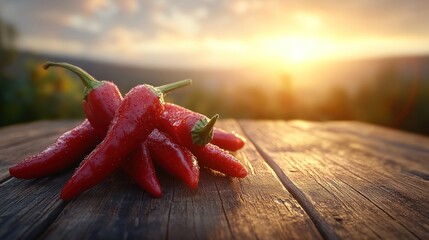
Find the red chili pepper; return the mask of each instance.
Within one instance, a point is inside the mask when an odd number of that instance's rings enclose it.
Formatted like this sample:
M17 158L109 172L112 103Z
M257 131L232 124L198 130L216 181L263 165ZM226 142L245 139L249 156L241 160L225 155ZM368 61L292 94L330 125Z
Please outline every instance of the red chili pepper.
M164 104L164 111L159 121L159 128L164 132L168 134L181 144L188 148L197 158L199 164L213 169L233 177L244 177L248 174L246 168L233 156L224 150L210 143L202 146L197 145L198 142L210 142L210 137L204 137L194 138L200 136L199 133L204 133L209 136L213 134L213 131L207 131L213 129L213 119L216 119L216 116L209 121L204 116L185 109L173 104Z
M104 139L108 130L110 124L114 117L115 112L122 101L122 96L117 87L114 83L107 81L98 81L85 71L79 67L66 63L59 63L49 62L44 65L44 69L54 66L66 68L76 74L81 80L85 87L84 93L83 108L88 120L94 128L100 139ZM143 147L138 147L132 155L124 163L122 167L141 187L155 197L161 197L161 188L155 174L153 174L154 170L153 165L150 161L150 155L145 153Z
M53 66L57 66L64 67L78 75L86 87L85 90L85 95L84 108L88 118L96 129L100 131L102 138L106 135L108 128L107 123L109 123L113 120L115 111L122 101L122 97L116 86L112 83L104 81L98 81L85 71L75 66L65 63L48 63L46 67ZM161 188L158 179L154 173L155 171L149 155L146 151L146 143L143 143L140 147L135 150L136 152L130 154L131 156L122 164L125 171L145 190L155 197L161 197ZM102 85L108 83L110 87L102 87ZM106 104L103 104L103 99L107 97ZM159 88L166 88L166 86L162 86ZM102 119L96 116L103 116ZM186 79L184 83L189 82ZM167 88L165 91L169 91Z
M204 166L220 172L232 177L243 178L247 176L247 171L240 161L233 156L231 154L215 145L211 144L208 144L201 148L194 148L190 151L197 157L198 163L202 166Z
M38 154L27 158L22 162L10 168L10 174L18 178L32 178L43 177L63 170L69 167L78 161L93 149L104 137L107 131L110 122L105 121L107 118L105 113L109 113L106 115L114 114L114 110L109 112L109 109L116 109L120 102L114 101L119 98L122 99L116 85L110 82L105 81L101 82L97 82L90 87L93 89L98 87L98 91L91 91L89 95L85 94L85 99L89 99L93 102L99 102L98 99L105 98L107 99L103 105L98 107L111 106L104 111L97 112L97 116L89 117L89 121L95 118L99 119L97 123L97 128L92 128L91 125L86 119L81 125L70 131L64 134L45 150ZM60 66L67 67L68 64L56 63L48 63L43 67L47 68L50 66ZM84 111L90 116L92 112L89 108L84 99ZM97 135L101 137L99 139Z
M160 125L165 132L174 132L179 124L178 121L189 121L188 126L182 129L185 133L190 132L189 128L190 129L196 128L194 122L206 118L204 115L194 112L190 110L174 104L166 103L165 106L165 112L162 116L160 121ZM230 133L218 128L214 128L211 143L216 145L226 150L231 151L236 151L244 146L245 142L244 138L239 135L235 133ZM208 130L205 134L203 131L194 129L194 135L197 136L193 138L198 138L198 135L205 135L201 138L210 139L210 133ZM187 135L186 140L189 143L193 137L191 135ZM191 118L187 120L182 120L187 117ZM210 129L210 126L207 128Z
M156 129L150 134L150 135L147 141L149 146L150 151L154 158L155 162L159 165L166 171L172 175L177 177L185 182L191 189L195 189L197 187L199 178L199 168L196 160L194 156L190 151L183 146L175 143L173 139L169 136Z
M223 130L218 128L214 128L214 132L213 139L211 142L212 144L216 145L225 150L232 151L236 151L242 148L245 144L245 139L238 134L234 132L227 132Z
M159 128L164 132L169 134L181 144L188 148L195 147L199 147L203 146L211 141L213 137L213 127L216 121L219 116L217 114L210 119L205 116L191 111L182 107L173 104L165 103L164 111L159 121Z
M90 90L95 88L88 86L86 86L87 93L83 101L83 108L86 116L92 125L96 130L99 136L103 139L107 133L111 122L116 111L122 101L122 96L117 87L114 83L107 81L102 81L102 85L96 88L96 90Z
M107 81L98 81L85 71L79 67L66 63L47 62L43 67L46 69L52 66L62 67L76 74L81 80L85 87L84 92L83 108L87 118L102 139L104 138L109 128L111 122L116 111L123 99L121 94L117 87L114 83Z
M71 198L102 181L117 168L118 168L125 158L132 150L137 148L140 143L143 142L156 126L159 118L163 110L163 93L190 83L182 81L157 88L147 85L139 85L133 88L124 98L117 110L114 118L104 139L91 154L86 157L81 165L64 187L61 193L61 198L66 200Z
M122 166L123 168L139 185L153 196L156 197L162 197L162 191L157 177L155 171L150 154L146 141L140 144L140 146L129 155Z
M43 151L35 155L28 157L21 162L11 167L9 171L11 175L17 178L27 179L43 177L59 172L71 166L88 153L101 141L94 129L91 125L88 120L86 120L78 126L60 136L56 141Z

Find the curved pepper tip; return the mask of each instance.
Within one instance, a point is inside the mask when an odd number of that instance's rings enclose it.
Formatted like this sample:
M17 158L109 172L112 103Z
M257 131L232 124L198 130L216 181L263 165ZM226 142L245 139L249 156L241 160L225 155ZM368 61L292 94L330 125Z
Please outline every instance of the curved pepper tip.
M246 139L242 136L237 133L233 132L232 133L235 137L236 147L237 149L235 150L238 150L244 147L245 143L246 143Z
M72 198L76 196L81 192L82 192L81 190L76 188L77 187L71 186L76 183L71 184L69 183L74 182L73 177L72 175L72 177L65 185L61 191L60 196L61 199L65 201L71 200Z
M17 178L21 178L19 176L19 169L18 165L15 165L11 167L8 170L10 175Z
M244 168L240 169L237 175L238 178L243 178L247 176L248 174L248 170L247 172L246 168L242 167Z
M13 166L8 169L10 175L13 177L20 179L30 179L38 177L38 174L27 170L28 166L24 161L23 163L19 163Z
M60 198L65 201L67 201L71 199L73 197L70 193L70 192L64 189L63 189L60 194Z
M189 180L185 182L187 186L188 186L193 190L195 190L197 188L199 180L199 176L198 175Z
M163 194L162 193L161 187L159 185L157 186L153 186L153 187L149 193L152 197L159 198L161 198Z

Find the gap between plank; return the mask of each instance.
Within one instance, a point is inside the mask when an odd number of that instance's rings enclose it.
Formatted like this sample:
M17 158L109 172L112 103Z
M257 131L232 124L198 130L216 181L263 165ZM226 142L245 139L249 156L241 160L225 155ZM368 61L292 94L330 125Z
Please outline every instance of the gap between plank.
M425 173L415 170L406 170L406 172L410 174L418 177L426 181L429 181L429 175Z
M381 211L385 213L387 215L393 220L391 221L396 221L395 217L391 215L388 211L385 210L373 201L363 193L348 183L340 179L341 182L348 186L356 192ZM368 180L358 175L352 171L338 163L336 165L353 175L357 178L359 178L366 182L370 183ZM398 220L398 224L400 225L417 239L422 239L411 230L400 222ZM331 141L330 139L320 136L312 134L308 134L311 136L315 137L319 139ZM383 189L379 189L384 192L386 193L384 194L390 194L390 193ZM354 149L358 152L360 150ZM298 129L296 130L302 130L300 129L296 128ZM334 143L338 144L335 142L334 142Z
M9 175L1 179L0 180L0 184L2 184L12 179L12 177L13 176Z
M233 233L231 229L231 225L225 210L223 201L216 182L215 183L216 188L218 195L219 199L221 203L223 213L224 213L225 218L228 225L228 228L231 234L232 237L233 235Z
M36 233L34 238L36 239L40 239L49 227L58 217L69 202L66 202L61 200L61 203L60 201L51 212L51 213L44 223L36 228L41 230L37 233Z
M166 239L171 239L169 238L170 232L170 219L172 206L174 202L174 198L176 185L173 181L173 183L172 196L170 202L169 210L168 214L166 234Z
M357 189L352 186L349 184L341 180L343 183L347 185L356 192L363 197L368 201L379 209L387 215L394 221L396 221L396 220L392 215L376 204L369 198L364 194ZM402 224L402 223L398 221L397 223L403 227L405 229L417 239L422 239L418 236L406 226Z
M258 152L263 158L266 163L270 166L281 182L288 191L297 201L301 206L315 225L321 235L325 239L340 239L336 233L329 226L317 213L317 212L313 206L300 189L296 186L293 183L285 174L281 169L270 156L263 151L249 136L240 121L237 121L239 126L247 139L253 144Z
M28 229L23 232L26 238L33 239L40 239L47 230L63 211L69 202L64 201L54 196L52 199L52 204L48 203L47 207L42 212L46 211L45 217L43 221L38 221L37 224L34 221L32 226ZM8 184L9 182L25 180L23 179L18 179L10 176L1 184ZM35 210L31 208L25 209L24 215ZM46 185L46 180L42 180L42 185ZM43 202L36 202L35 207Z

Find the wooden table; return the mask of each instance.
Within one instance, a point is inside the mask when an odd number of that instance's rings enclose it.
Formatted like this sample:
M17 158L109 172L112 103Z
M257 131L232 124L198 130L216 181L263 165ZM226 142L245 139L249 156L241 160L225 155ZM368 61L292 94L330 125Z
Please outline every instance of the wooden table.
M64 239L125 239L130 238L165 239L335 239L429 239L429 138L356 122L337 122L319 123L299 121L279 121L223 120L217 125L225 129L237 131L248 139L247 146L235 154L249 169L249 176L243 179L230 178L203 168L198 189L192 192L181 182L161 172L158 174L162 185L164 196L160 199L153 199L129 180L125 174L118 172L102 183L69 202L59 200L60 189L72 174L71 170L56 176L32 180L21 180L9 176L8 168L28 155L42 150L63 132L77 125L78 121L45 121L0 128L0 239L27 239L31 238Z

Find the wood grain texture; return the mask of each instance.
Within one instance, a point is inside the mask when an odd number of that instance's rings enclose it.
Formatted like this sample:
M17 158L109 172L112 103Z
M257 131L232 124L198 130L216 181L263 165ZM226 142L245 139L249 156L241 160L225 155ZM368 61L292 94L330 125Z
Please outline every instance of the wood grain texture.
M251 175L244 179L230 178L206 169L201 169L200 179L198 188L194 191L189 190L183 183L161 173L161 182L164 194L161 199L152 199L123 177L115 176L108 181L83 194L66 206L59 218L50 226L42 238L55 239L71 237L88 239L99 238L154 238L183 239L253 239L257 238L268 239L286 238L293 239L309 238L314 239L320 238L318 231L300 206L284 188L280 182L258 154L250 143L244 150L240 151L239 158L252 170ZM226 129L240 129L234 121L223 121L222 126Z
M336 132L329 137L325 131L323 136L307 127L301 129L291 126L284 122L265 122L241 121L240 123L247 135L257 145L258 149L278 174L283 176L283 182L288 185L302 205L308 206L307 211L309 215L322 220L323 229L334 231L337 236L351 239L374 238L397 239L429 239L429 202L428 195L429 183L425 180L405 173L386 163L387 158L347 146L348 139L344 139Z
M330 122L320 123L301 121L292 121L287 124L298 128L311 134L317 132L318 136L323 138L327 138L334 141L348 145L348 147L357 149L387 159L387 164L389 164L410 173L429 180L429 165L428 161L429 153L429 143L428 139L422 136L410 133L395 131L391 129L357 122L339 122L334 124Z
M45 121L0 128L0 239L33 238L61 239L65 238L100 239L160 239L341 239L381 238L386 239L429 239L429 138L355 122L338 122L316 123L297 121L288 122L282 121L221 120L217 127L247 135L248 140L246 147L235 154L249 171L249 176L243 179L230 178L208 169L201 169L199 187L193 192L183 183L158 170L164 196L159 199L152 198L131 181L122 171L118 171L102 183L69 202L63 202L57 196L72 172L68 171L52 177L30 180L21 180L9 177L8 168L28 155L41 151L51 143L62 133L78 125L81 121Z
M61 211L65 204L59 198L59 192L69 175L63 175L58 176L33 180L21 180L13 178L0 184L0 239L33 239L39 236L48 227Z
M1 224L0 238L8 237L17 238L31 238L38 237L50 239L76 238L93 239L141 238L154 239L162 238L175 239L254 239L258 238L269 239L285 238L292 239L320 239L321 237L313 223L295 199L288 193L279 180L250 142L237 156L248 168L250 172L249 177L242 179L231 178L207 169L201 169L201 175L198 189L194 191L189 190L186 185L159 171L164 196L160 199L152 198L137 186L123 173L119 171L101 184L82 194L70 202L64 202L58 199L58 194L71 172L53 177L36 180L20 180L12 178L2 183L2 206L0 210ZM58 124L58 128L50 128L50 124L37 124L40 133L30 133L31 137L26 138L24 132L34 128L24 125L1 130L18 143L14 145L4 145L0 149L3 167L1 174L7 174L7 168L29 154L33 154L49 145L58 135L78 122L63 122ZM240 131L239 127L234 120L219 122L224 129ZM46 129L47 134L43 134L42 128Z
M80 121L67 121L42 121L26 124L20 124L0 129L0 183L0 225L0 239L32 239L37 237L45 231L48 226L52 223L65 206L65 203L59 199L59 191L70 175L70 173L61 173L55 176L31 180L22 180L10 177L8 170L9 167L22 160L27 156L41 151L54 141L61 134L79 124Z

